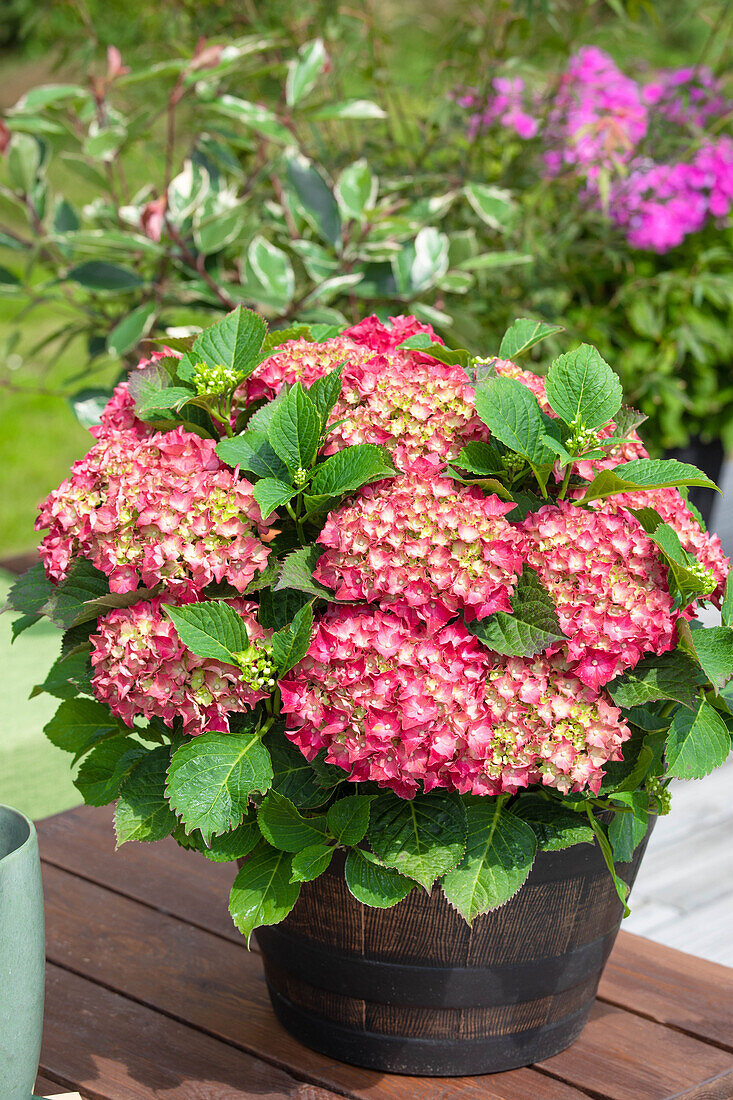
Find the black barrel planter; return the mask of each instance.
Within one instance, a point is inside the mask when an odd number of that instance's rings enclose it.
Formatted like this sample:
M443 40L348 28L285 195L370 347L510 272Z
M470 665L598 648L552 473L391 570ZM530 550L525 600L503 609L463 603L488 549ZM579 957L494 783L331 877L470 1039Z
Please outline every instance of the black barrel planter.
M595 998L601 974L619 929L623 911L598 846L582 845L558 852L539 854L527 882L505 906L476 919L470 929L437 888L429 895L417 889L391 910L362 907L346 890L342 860L316 881L304 885L294 911L278 926L261 928L255 933L263 955L267 982L275 1014L283 1026L305 1045L340 1060L382 1071L430 1076L472 1075L499 1072L548 1058L569 1046L584 1028ZM633 883L649 834L630 863L617 868L624 879Z

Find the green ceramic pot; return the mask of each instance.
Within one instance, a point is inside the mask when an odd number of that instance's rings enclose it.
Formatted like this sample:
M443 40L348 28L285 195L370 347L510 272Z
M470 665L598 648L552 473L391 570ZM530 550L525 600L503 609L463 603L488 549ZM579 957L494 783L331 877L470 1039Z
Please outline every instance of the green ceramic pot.
M37 1073L41 1042L44 998L44 915L40 865L36 833L32 822L16 810L0 804L0 1078L3 1100L30 1100Z

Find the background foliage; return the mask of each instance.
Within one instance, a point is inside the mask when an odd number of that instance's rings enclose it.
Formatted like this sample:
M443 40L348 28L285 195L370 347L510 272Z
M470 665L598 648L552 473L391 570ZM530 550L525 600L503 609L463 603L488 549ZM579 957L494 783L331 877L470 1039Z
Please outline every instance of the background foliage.
M691 433L730 439L733 261L730 230L712 226L663 257L633 251L600 215L581 208L570 185L549 187L530 170L524 144L504 129L499 140L470 140L450 92L461 83L483 88L497 70L557 71L578 46L592 42L639 68L703 62L724 73L731 7L713 0L701 4L507 0L465 5L458 16L439 4L253 3L169 1L159 4L12 1L0 17L0 40L8 51L0 93L11 141L0 163L0 377L3 388L0 448L8 485L0 521L2 553L29 548L35 503L89 444L65 403L73 394L84 419L121 370L168 329L207 324L238 301L258 307L276 325L297 319L342 324L366 313L415 312L455 346L477 347L492 355L509 322L519 314L566 326L563 347L585 340L597 344L621 375L628 394L651 418L646 434L660 449L683 445ZM540 369L560 347L551 340L533 353ZM167 211L159 204L168 186Z

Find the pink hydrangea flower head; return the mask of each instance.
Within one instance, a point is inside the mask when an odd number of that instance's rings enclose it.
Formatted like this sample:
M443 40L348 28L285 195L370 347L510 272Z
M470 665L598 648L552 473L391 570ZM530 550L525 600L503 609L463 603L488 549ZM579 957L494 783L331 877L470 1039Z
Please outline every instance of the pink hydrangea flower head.
M136 590L140 583L151 588L163 582L172 593L196 594L213 581L226 580L242 593L257 573L265 568L269 551L263 540L272 537L269 527L263 523L249 482L223 465L215 454L215 440L203 439L180 428L139 439L134 431L108 431L83 459L73 465L71 476L41 504L36 529L49 529L39 548L48 577L56 583L64 579L74 557L85 557L108 576L112 592Z
M563 791L599 788L604 762L621 758L620 745L630 734L617 708L566 670L562 657L499 658L485 650L458 620L434 630L410 608L330 608L315 628L309 653L281 684L284 711L288 716L288 736L309 759L325 747L327 760L344 768L353 782L373 781L405 798L436 787L482 795L515 792L538 781Z
M446 478L425 479L409 475L365 488L352 500L330 514L317 541L328 548L319 561L314 575L341 599L379 601L381 606L403 600L429 622L441 623L461 613L466 619L481 618L498 610L511 611L510 599L522 562L517 548L522 536L505 517L515 507L493 495L484 496L477 487L464 487Z
M442 339L434 332L432 326L421 322L413 316L401 315L389 318L389 325L385 325L374 315L370 315L355 325L346 329L341 336L376 353L394 352L400 344L412 336L425 333L434 343L443 343Z
M90 434L99 440L112 433L121 432L131 432L140 440L148 438L154 433L154 429L135 415L135 403L129 391L129 383L125 381L117 385L100 418L100 424L90 428ZM139 360L135 370L141 370L162 359L171 357L179 358L181 354L168 348L164 348L152 353L150 357Z
M181 642L173 624L161 609L163 605L178 602L168 596L161 596L114 611L98 620L98 632L90 637L94 694L130 727L138 716L147 719L159 717L171 728L178 716L182 719L184 733L194 735L210 731L229 732L229 714L250 710L266 693L251 688L243 679L238 667L192 654ZM258 624L255 615L257 605L238 598L225 601L244 618L250 645L265 641L270 637Z
M557 606L560 625L568 640L564 645L570 669L584 683L595 690L638 662L647 652L662 653L672 649L676 641L674 605L667 583L667 573L658 549L632 515L577 509L570 501L560 501L528 515L520 527L525 537L523 557L538 573Z
M342 376L347 378L362 365L374 357L375 352L345 336L339 336L317 343L302 338L285 342L260 364L237 392L234 400L241 407L261 398L273 398L284 384L293 384L299 381L306 388L314 381L332 371L342 364Z

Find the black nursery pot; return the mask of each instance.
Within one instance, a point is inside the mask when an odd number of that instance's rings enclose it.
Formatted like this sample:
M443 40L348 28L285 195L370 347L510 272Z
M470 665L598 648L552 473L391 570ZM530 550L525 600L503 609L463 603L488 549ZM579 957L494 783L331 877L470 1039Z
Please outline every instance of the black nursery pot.
M343 875L343 860L314 882L305 884L294 910L280 925L256 931L274 1011L281 1024L304 1045L339 1060L381 1071L430 1076L477 1075L507 1070L548 1058L569 1046L582 1033L594 1001L600 977L621 924L622 909L598 845L583 844L559 852L539 853L527 882L505 906L476 919L470 929L437 887L429 894L417 889L391 910L362 907L348 892ZM627 883L633 884L649 833L630 863L617 868Z
M694 436L686 447L673 449L667 452L666 457L697 465L716 484L720 483L725 454L721 439L705 442ZM718 494L712 489L701 487L690 487L689 499L699 510L707 526L710 522L714 503Z

